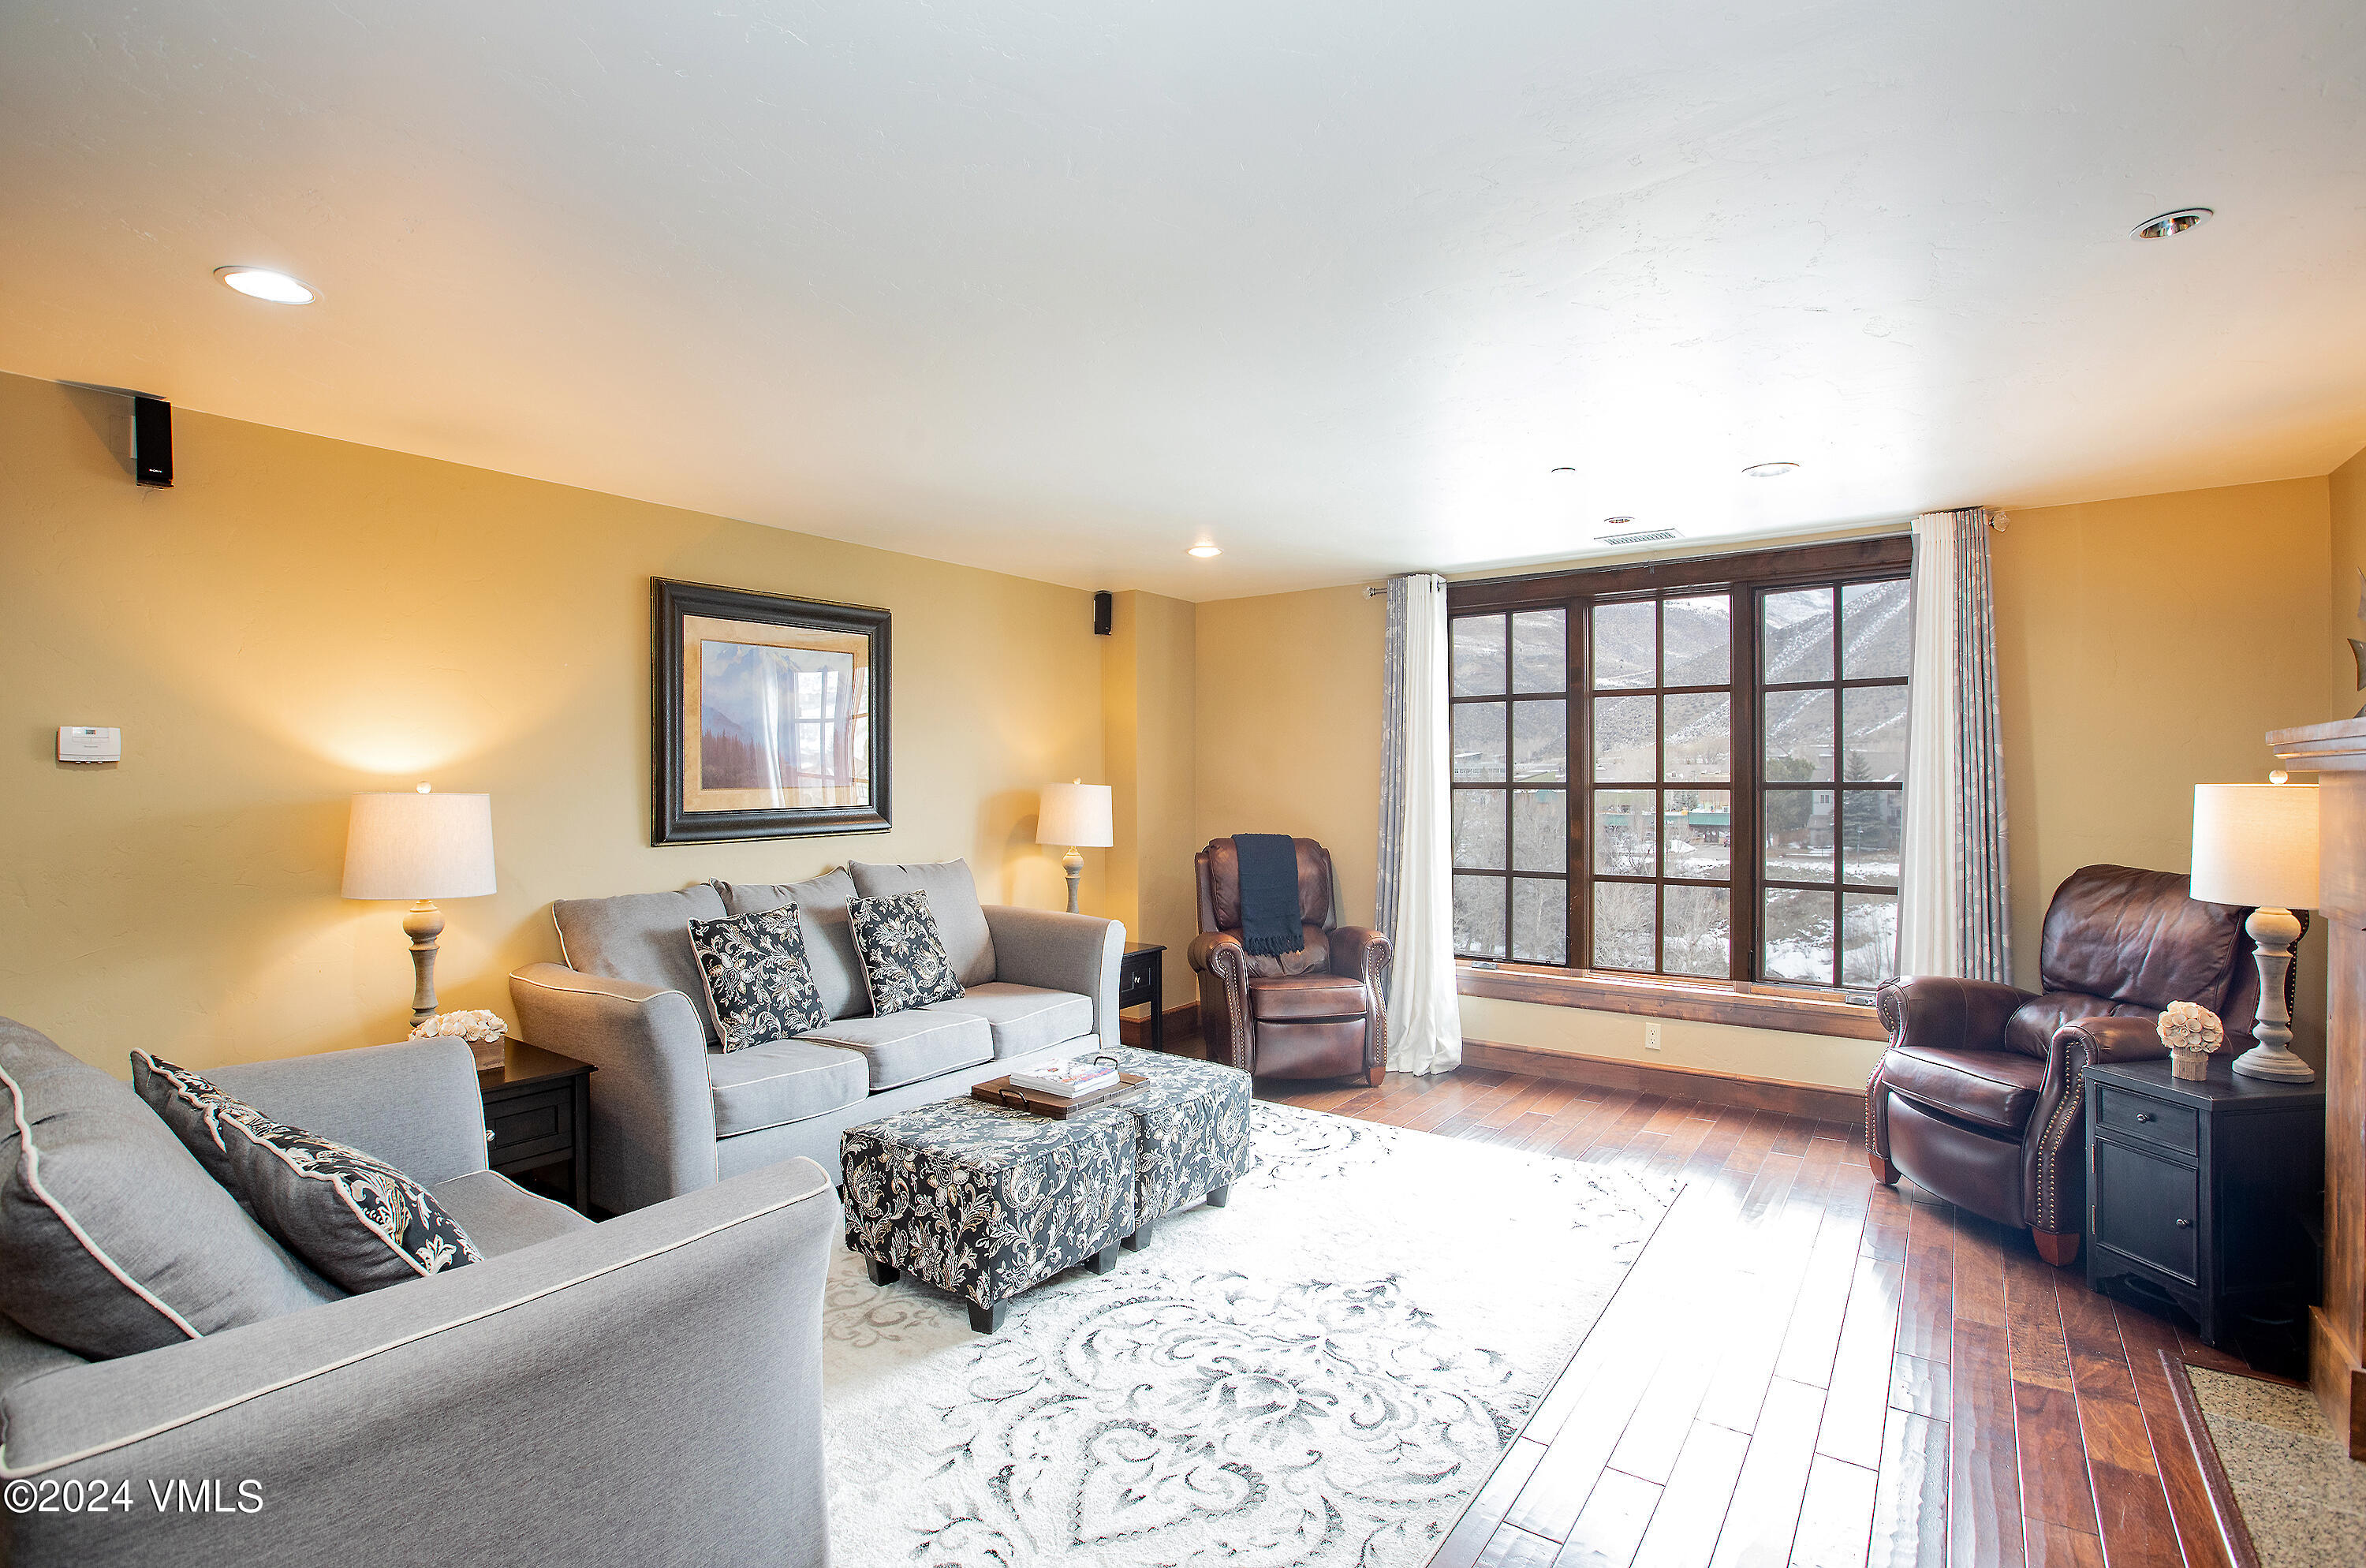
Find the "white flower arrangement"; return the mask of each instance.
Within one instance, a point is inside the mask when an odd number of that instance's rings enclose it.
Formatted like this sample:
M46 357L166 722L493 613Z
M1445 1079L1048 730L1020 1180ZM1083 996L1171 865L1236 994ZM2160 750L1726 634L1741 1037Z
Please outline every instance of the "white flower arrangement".
M501 1017L488 1010L471 1010L433 1016L416 1026L409 1037L416 1039L444 1036L462 1038L474 1044L497 1042L505 1036L508 1026Z
M2195 1081L2207 1077L2207 1059L2225 1041L2225 1031L2218 1016L2194 1003L2173 1001L2162 1014L2157 1026L2158 1037L2170 1052L2172 1077Z

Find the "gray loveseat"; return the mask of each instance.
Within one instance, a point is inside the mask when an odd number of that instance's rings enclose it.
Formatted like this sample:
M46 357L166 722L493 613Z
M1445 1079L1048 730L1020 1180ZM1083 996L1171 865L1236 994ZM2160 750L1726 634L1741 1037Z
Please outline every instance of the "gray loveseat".
M437 1039L207 1070L214 1083L275 1117L377 1155L431 1189L487 1255L482 1262L106 1359L89 1360L0 1319L0 1474L32 1511L0 1510L0 1561L17 1567L233 1562L260 1568L434 1563L775 1562L811 1568L828 1562L817 1360L823 1277L841 1222L830 1179L807 1162L789 1162L598 1226L486 1169L481 1102L468 1045ZM149 1111L129 1087L73 1059L34 1032L0 1019L0 1104L17 1103L55 1183L70 1164L106 1181L107 1146L59 1143ZM22 1122L0 1137L12 1167L24 1168ZM151 1184L121 1200L171 1204L174 1193ZM212 1184L192 1158L186 1178Z
M564 963L527 964L510 976L519 1032L535 1044L592 1063L591 1199L599 1210L625 1213L794 1156L809 1157L838 1179L839 1135L847 1127L910 1107L966 1093L971 1085L1035 1060L1081 1054L1117 1037L1118 970L1125 928L1114 920L1026 908L979 905L967 865L958 861L908 866L857 863L795 885L698 884L681 891L553 903ZM720 1052L687 924L797 904L809 964L830 1022L802 1036ZM851 898L925 890L965 995L953 1000L873 1018L846 914Z

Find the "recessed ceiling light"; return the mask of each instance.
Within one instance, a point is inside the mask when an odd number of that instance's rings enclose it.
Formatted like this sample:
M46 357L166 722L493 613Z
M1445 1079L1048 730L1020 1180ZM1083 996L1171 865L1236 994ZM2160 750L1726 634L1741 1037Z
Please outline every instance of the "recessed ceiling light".
M2207 221L2214 214L2214 209L2206 208L2191 208L2160 214L2135 226L2131 231L2131 238L2145 240L2157 240L2179 235Z
M233 265L217 268L214 275L227 286L245 296L268 302L289 305L310 304L318 298L315 291L296 278L276 271L249 266Z
M1221 547L1211 543L1200 543L1189 547L1187 553L1194 558L1212 558L1222 554Z
M1779 478L1797 470L1800 465L1795 461L1776 460L1752 465L1741 470L1745 476L1762 479Z

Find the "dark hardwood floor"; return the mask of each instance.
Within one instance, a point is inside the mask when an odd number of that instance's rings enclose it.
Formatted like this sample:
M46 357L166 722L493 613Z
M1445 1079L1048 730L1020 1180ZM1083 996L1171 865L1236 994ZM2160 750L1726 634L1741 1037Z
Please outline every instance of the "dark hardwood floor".
M1684 1191L1515 1446L1433 1560L1433 1568L1650 1568L1920 1564L2225 1564L2226 1558L2158 1353L2165 1348L2192 1364L2248 1371L2156 1317L2088 1292L2080 1273L2042 1264L2025 1235L1958 1211L1910 1185L1879 1189L1867 1174L1862 1127L1469 1069L1433 1079L1391 1074L1380 1088L1261 1086L1267 1099L1563 1157L1628 1165L1681 1180Z

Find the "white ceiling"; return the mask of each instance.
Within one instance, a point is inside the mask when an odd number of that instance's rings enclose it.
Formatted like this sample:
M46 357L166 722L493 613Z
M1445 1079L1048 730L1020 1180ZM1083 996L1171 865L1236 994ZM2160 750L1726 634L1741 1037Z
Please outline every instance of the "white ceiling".
M1760 4L1274 0L660 5L614 0L244 0L147 6L19 0L0 24L0 368L145 389L208 412L1089 587L1142 587L1196 599L1582 554L1613 512L1707 536L1889 517L1940 505L2046 503L2327 472L2366 439L2366 8L2354 0ZM305 310L249 302L210 278L228 262L282 266L323 292ZM2216 207L2216 220L2172 243L2129 242L2133 222L2188 203ZM1775 483L1740 479L1741 465L1781 457L1807 466Z

